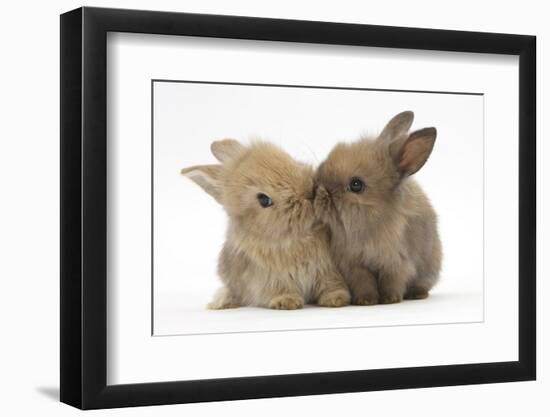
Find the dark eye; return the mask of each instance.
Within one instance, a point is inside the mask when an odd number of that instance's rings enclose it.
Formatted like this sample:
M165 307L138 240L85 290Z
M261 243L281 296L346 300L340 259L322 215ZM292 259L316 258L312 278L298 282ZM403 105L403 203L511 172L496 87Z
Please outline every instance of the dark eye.
M260 193L256 195L260 205L264 208L265 208L269 207L273 205L273 202L271 198L265 194L261 193Z
M354 193L359 193L363 191L365 187L365 184L360 178L354 177L350 180L349 186L349 190Z

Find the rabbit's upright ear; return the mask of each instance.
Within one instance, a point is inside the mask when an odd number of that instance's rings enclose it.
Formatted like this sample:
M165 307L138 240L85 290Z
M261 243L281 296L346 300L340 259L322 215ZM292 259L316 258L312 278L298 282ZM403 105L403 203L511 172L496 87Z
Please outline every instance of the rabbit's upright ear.
M222 169L220 165L203 165L199 166L194 166L182 169L181 174L187 177L197 184L206 192L212 196L221 204L223 204L221 200L222 190L221 181L221 173Z
M408 133L414 119L414 113L411 111L405 111L398 114L391 119L387 124L379 136L377 141L387 142L392 141Z
M403 177L411 175L415 173L425 164L431 153L436 140L437 132L434 127L429 127L413 132L404 139L398 139L390 144L390 152L397 170Z
M245 151L245 147L234 139L225 139L223 140L216 141L211 144L211 151L218 161L224 163L228 161L236 158Z

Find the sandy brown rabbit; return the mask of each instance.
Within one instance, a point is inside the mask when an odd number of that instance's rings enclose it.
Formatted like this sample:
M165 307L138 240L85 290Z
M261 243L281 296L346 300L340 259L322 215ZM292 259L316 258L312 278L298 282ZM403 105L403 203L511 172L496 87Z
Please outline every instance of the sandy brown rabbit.
M316 176L317 188L315 202L315 212L331 229L331 254L351 291L353 304L364 305L400 302L403 298L412 299L425 298L438 279L442 260L442 250L437 228L437 216L427 197L411 176L422 167L432 152L436 137L436 129L432 127L409 132L414 116L413 112L406 111L392 118L378 137L364 138L351 144L339 143L319 167Z
M337 307L349 304L350 295L345 282L330 258L327 227L316 220L313 208L313 169L292 159L289 155L274 145L260 141L246 147L232 138L214 142L211 146L211 151L221 164L196 166L183 169L182 174L191 179L217 200L226 209L229 219L226 241L219 257L218 271L224 285L209 305L209 309L221 309L242 306L254 306L278 309L298 309L309 303L316 303L322 306Z

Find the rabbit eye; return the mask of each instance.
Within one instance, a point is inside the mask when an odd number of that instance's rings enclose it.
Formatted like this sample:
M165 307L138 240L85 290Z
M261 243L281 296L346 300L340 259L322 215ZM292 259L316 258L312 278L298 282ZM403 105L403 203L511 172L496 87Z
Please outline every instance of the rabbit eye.
M273 205L273 202L271 198L265 194L261 193L260 192L257 196L258 201L261 206L261 207L265 208L269 207Z
M363 191L365 187L365 183L359 178L358 177L354 177L350 180L349 187L348 186L349 190L350 191L354 193L359 193Z

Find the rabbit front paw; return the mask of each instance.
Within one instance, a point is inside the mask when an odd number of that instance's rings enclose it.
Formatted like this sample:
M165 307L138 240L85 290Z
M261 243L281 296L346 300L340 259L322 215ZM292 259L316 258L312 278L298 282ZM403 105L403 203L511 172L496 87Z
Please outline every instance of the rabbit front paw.
M338 289L324 292L320 296L317 303L319 306L330 307L340 307L345 306L350 304L350 295L347 289L340 288Z
M272 298L269 304L269 308L273 309L282 310L294 310L303 308L304 304L304 299L298 295L288 294L280 295Z
M403 298L401 293L400 293L396 291L388 291L386 292L381 292L379 300L380 304L390 304L397 303L401 302Z
M373 292L371 293L355 294L352 299L352 304L355 305L375 305L379 303L379 296L377 292Z

